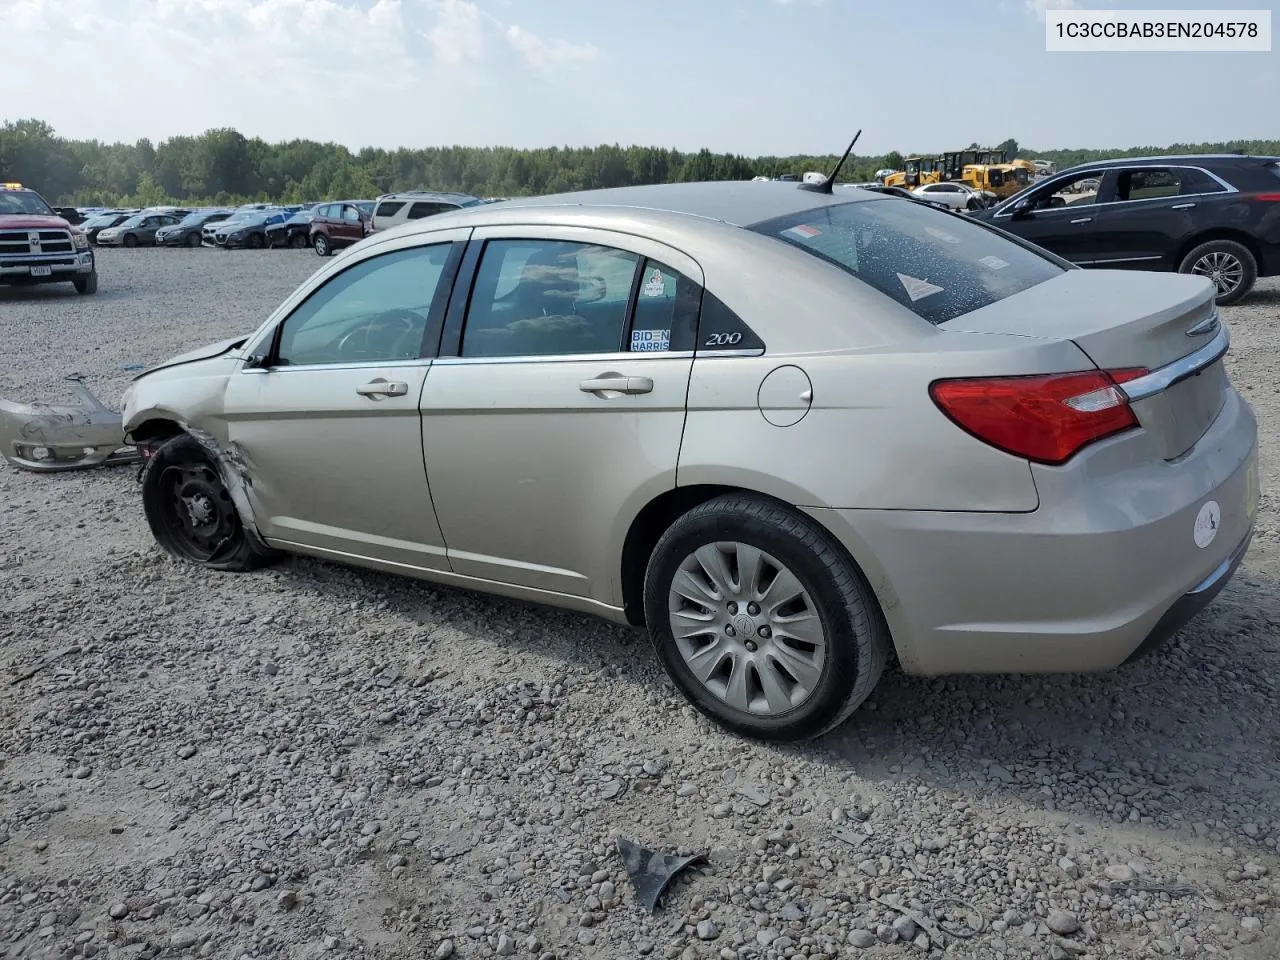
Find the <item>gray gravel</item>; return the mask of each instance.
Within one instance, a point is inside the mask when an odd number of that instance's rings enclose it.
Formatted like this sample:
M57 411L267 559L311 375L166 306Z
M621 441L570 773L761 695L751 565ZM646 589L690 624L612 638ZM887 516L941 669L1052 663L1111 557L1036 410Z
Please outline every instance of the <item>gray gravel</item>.
M1256 540L1239 578L1199 620L1158 656L1104 676L917 680L892 671L851 725L821 743L785 750L736 740L709 726L665 681L641 635L583 618L302 559L245 576L208 574L164 559L147 534L131 469L46 477L0 468L0 940L8 956L425 957L751 958L943 955L930 936L929 905L963 925L966 912L941 900L962 897L983 913L985 929L946 951L954 957L1275 957L1280 943L1280 606L1276 482L1280 466L1280 283L1267 280L1245 305L1224 311L1236 339L1230 364L1263 424L1263 497ZM79 370L114 403L136 365L248 329L321 262L308 252L103 251L100 295L0 291L1 396L63 400L61 375ZM707 854L710 864L676 882L666 907L650 917L637 904L613 845L618 834L668 852ZM58 660L17 687L7 680L61 650Z

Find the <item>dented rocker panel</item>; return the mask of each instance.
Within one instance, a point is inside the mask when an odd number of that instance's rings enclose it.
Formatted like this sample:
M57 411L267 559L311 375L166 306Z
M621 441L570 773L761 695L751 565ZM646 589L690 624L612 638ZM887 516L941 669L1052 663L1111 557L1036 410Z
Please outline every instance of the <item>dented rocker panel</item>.
M78 374L66 378L79 402L66 404L34 403L26 404L0 399L0 452L14 467L37 472L56 472L135 462L139 457L138 450L125 439L121 414L102 403L89 389Z

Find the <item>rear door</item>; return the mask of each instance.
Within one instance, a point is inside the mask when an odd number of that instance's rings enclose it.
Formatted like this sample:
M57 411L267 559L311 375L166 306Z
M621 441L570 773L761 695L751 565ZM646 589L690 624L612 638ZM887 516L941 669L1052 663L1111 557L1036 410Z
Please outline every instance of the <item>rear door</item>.
M371 558L391 565L447 570L448 564L424 469L418 403L439 335L449 288L469 230L452 230L430 235L403 238L353 260L300 303L279 323L264 367L243 369L231 377L224 402L229 438L237 446L252 480L249 493L260 529L268 540L298 545L326 555Z
M597 230L560 227L477 228L457 287L466 287L468 269L475 270L469 301L451 304L441 353L428 375L421 403L423 443L433 497L455 573L610 603L621 604L619 559L626 530L643 504L675 485L702 277L698 264L682 253L647 239Z
M1177 268L1178 255L1184 242L1214 218L1213 209L1229 196L1226 187L1198 169L1168 165L1119 168L1115 172L1111 201L1098 214L1101 244L1094 265L1132 269L1172 270Z

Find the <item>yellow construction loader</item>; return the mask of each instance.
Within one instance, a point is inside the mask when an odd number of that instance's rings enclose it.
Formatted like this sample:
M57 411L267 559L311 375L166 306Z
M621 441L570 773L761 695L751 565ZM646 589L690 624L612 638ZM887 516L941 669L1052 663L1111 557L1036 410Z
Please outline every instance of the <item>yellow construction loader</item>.
M936 183L941 181L942 177L940 158L915 156L904 159L904 169L890 174L884 178L883 185L898 187L910 190L923 184Z

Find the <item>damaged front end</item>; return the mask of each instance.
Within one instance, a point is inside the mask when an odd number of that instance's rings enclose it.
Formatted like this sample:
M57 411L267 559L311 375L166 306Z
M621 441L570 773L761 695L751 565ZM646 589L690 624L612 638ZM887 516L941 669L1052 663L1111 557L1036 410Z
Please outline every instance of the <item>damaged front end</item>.
M0 399L0 453L12 464L23 469L40 472L54 472L137 462L141 458L138 448L125 441L121 413L106 406L88 389L80 375L65 378L79 402L68 404L31 403L22 404Z

